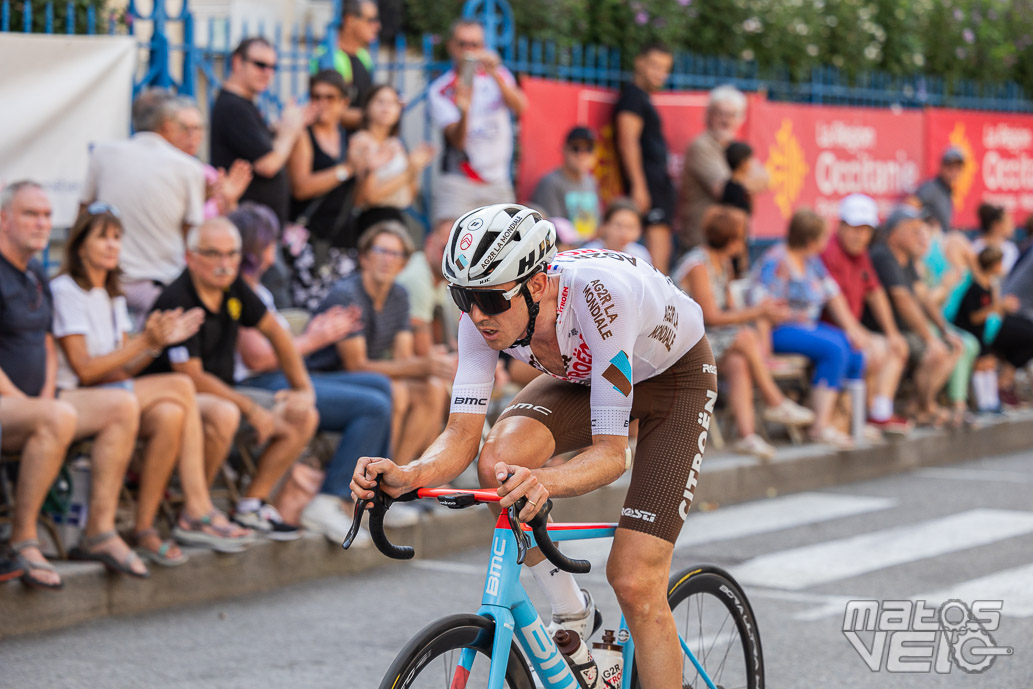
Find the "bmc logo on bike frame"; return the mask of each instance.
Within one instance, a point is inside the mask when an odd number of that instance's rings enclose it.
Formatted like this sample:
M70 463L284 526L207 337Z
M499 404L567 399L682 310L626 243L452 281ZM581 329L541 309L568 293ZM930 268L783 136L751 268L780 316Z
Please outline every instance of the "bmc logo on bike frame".
M529 625L520 629L526 642L526 646L534 657L540 670L539 675L547 687L555 687L561 689L577 689L579 684L555 644L551 639L540 617L536 616L535 620Z
M503 564L503 556L506 544L502 538L496 537L493 541L492 552L493 554L490 565L489 574L485 590L487 594L494 596L498 595Z

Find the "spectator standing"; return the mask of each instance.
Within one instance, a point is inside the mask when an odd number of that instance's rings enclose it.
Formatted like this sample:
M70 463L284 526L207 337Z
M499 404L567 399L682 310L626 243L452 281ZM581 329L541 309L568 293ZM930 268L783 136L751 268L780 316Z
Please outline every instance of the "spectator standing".
M358 129L363 121L361 107L373 86L374 61L368 49L376 39L381 26L377 1L373 0L344 0L341 4L341 20L338 32L336 48L330 53L324 44L318 47L309 67L312 74L325 70L333 70L340 74L344 83L350 87L350 101L340 113L340 122L349 132Z
M662 88L672 69L673 57L669 49L659 44L647 44L635 57L633 78L622 87L614 108L614 126L616 150L625 193L634 200L645 219L644 243L659 270L665 273L669 270L672 251L672 226L675 209L675 190L668 172L668 153L660 116L652 101L652 95Z
M410 322L408 297L405 289L395 281L413 250L411 240L403 226L387 221L371 227L360 239L359 250L360 273L345 278L335 285L316 313L321 313L336 306L347 307L358 305L362 312L362 328L334 346L329 346L309 357L309 364L313 371L362 371L380 373L392 378L392 397L394 404L392 443L398 464L407 464L426 448L441 429L448 402L448 382L454 377L456 358L433 350L424 356L416 356Z
M790 220L786 243L771 248L752 269L751 301L758 305L765 298L783 299L794 314L772 329L772 350L776 353L800 354L814 361L815 371L812 381L812 406L816 419L810 431L811 439L844 448L853 446L852 439L834 427L831 422L839 391L844 387L862 386L865 363L863 352L869 348L869 335L853 316L836 282L829 274L819 256L827 241L826 222L810 209L798 209ZM818 320L825 309L832 318L835 326Z
M375 223L390 219L406 225L405 210L411 207L419 191L421 174L433 159L435 149L430 144L420 143L409 153L399 136L402 111L402 104L398 93L391 85L377 85L371 90L363 104L363 116L362 129L353 136L356 164L369 172L359 181L356 196L356 208L362 211L356 220L356 232L360 234Z
M441 172L433 187L433 226L450 225L460 216L480 206L515 200L511 172L513 145L512 115L519 117L527 106L527 100L510 71L502 65L498 54L485 48L485 30L479 22L464 18L453 22L447 47L454 66L429 85L428 98L431 118L435 126L443 131L444 147Z
M726 206L714 206L704 220L704 243L686 254L676 268L673 278L701 307L709 341L721 376L727 379L729 400L739 436L734 446L736 451L768 459L774 456L776 449L756 433L754 414L754 386L766 404L761 417L766 421L792 426L808 426L815 422L815 413L786 398L778 387L765 363L759 342L760 336L753 324L761 318L777 325L790 317L789 309L783 301L767 298L754 306L742 308L735 305L730 288L733 279L732 258L740 253L745 243L747 218L741 210Z
M723 84L710 92L705 113L705 130L691 142L685 152L680 191L681 195L680 219L681 229L679 235L683 248L688 250L702 242L702 221L707 209L721 201L732 173L725 150L733 141L745 121L747 104L746 96L733 86ZM742 183L751 197L767 188L767 174L761 166L752 166Z
M133 378L167 347L194 335L204 318L203 310L152 312L141 334L129 336L130 325L127 307L118 285L118 263L123 228L114 208L94 203L78 219L70 232L62 273L50 283L54 302L54 336L60 345L56 387L63 393L78 389L123 388L135 394L140 407L140 437L144 442L134 527L131 539L140 555L157 564L175 567L188 559L173 541L162 541L153 524L173 470L177 464L184 497L183 512L172 533L183 544L212 548L222 552L240 552L250 541L250 532L234 526L212 504L205 478L203 428L192 381L179 373Z
M944 232L949 232L954 229L953 220L954 207L952 198L954 186L962 172L966 161L964 152L959 148L952 146L945 150L941 158L940 165L937 176L928 180L919 186L915 193L923 205L932 212Z
M1014 267L1019 257L1019 252L1018 248L1012 239L1014 232L1014 224L1011 214L1004 207L987 203L981 203L977 211L980 235L972 244L973 253L977 254L987 247L993 246L1001 250L1002 256L1002 275L1008 275Z
M584 244L581 248L590 249L604 249L623 252L652 264L651 257L647 248L637 242L642 235L642 218L637 204L631 198L623 197L613 200L607 207L603 217L603 222L598 231L595 239Z
M187 268L157 299L155 309L204 308L205 317L198 333L180 345L168 349L147 369L147 373L181 372L190 377L199 393L211 394L232 402L251 427L258 445L266 446L259 459L257 471L235 509L234 521L275 540L291 540L299 536L297 527L284 522L279 514L267 501L271 492L303 450L313 435L318 422L311 382L289 334L238 274L241 257L240 236L235 226L226 219L216 217L190 232L187 242ZM257 328L271 343L290 386L270 400L271 411L234 388L234 366L239 330L241 326ZM211 484L220 466L206 455L207 480Z
M188 230L203 221L205 196L205 178L202 163L178 150L172 142L181 137L180 126L176 119L178 106L175 97L165 89L147 89L133 103L133 124L136 134L126 141L98 143L92 152L81 201L83 207L98 201L119 209L126 230L121 257L123 287L131 314L141 319L164 286L174 280L184 267L184 238Z
M879 224L877 203L872 198L862 194L852 194L841 201L839 208L839 221L837 230L821 254L824 265L837 284L854 319L861 321L866 307L871 311L872 317L885 335L868 331L868 347L864 350L866 365L866 390L868 398L868 423L885 433L906 435L911 429L910 421L894 413L893 403L908 356L908 345L897 327L889 301L868 255L868 249L876 228Z
M913 207L901 205L890 214L883 227L885 240L874 244L868 252L879 280L886 290L893 308L898 328L904 335L909 347L909 368L913 369L918 398L918 408L915 417L919 424L943 425L947 415L935 402L935 397L950 377L964 350L964 342L949 330L941 312L929 298L928 290L922 282L914 262L925 254L924 227L920 212ZM870 314L865 313L864 322L871 330L879 327Z
M237 159L226 169L217 169L207 164L203 164L206 183L206 200L204 211L205 219L227 214L236 208L240 198L250 184L252 178L250 162ZM174 122L176 127L171 130L170 142L177 148L193 158L197 158L204 138L205 126L202 113L196 102L190 98L179 95L174 104Z
M357 236L354 229L354 196L358 169L354 161L349 159L349 135L340 119L348 105L350 89L340 74L332 70L321 70L309 78L309 98L314 110L314 121L307 128L306 135L299 136L291 153L288 170L292 197L292 216L297 224L290 227L298 234L285 236L286 250L292 266L291 287L293 303L308 310L316 308L334 282L355 269L353 254Z
M293 102L286 104L274 135L267 125L256 105L257 98L269 88L277 67L277 55L272 45L262 37L251 37L243 40L231 54L231 75L225 80L212 108L210 146L210 163L216 167L229 168L238 158L252 164L253 178L240 200L249 200L270 206L283 227L288 217L289 195L286 165L295 143L312 119L313 108L300 108ZM266 283L277 297L278 302L289 303L286 269L279 263L266 274Z
M595 136L591 129L577 125L568 132L563 149L563 164L540 179L532 195L531 203L552 218L565 218L571 222L577 234L577 243L582 243L595 237L600 223L600 201L597 182L593 173L598 159Z
M70 390L56 398L56 350L51 330L52 297L43 268L34 256L48 245L51 229L51 204L44 190L35 182L17 181L0 191L0 398L0 420L4 451L21 453L10 546L26 562L22 582L32 588L57 589L64 583L41 553L36 524L43 501L60 468L70 443L75 439L93 438L88 518L82 541L68 553L75 559L99 561L110 571L145 579L149 574L146 566L115 531L115 518L120 489L134 448L140 411L134 396L124 389Z
M311 374L319 423L318 430L341 434L336 449L326 469L325 479L318 494L302 513L302 526L337 543L342 542L351 527L353 507L348 486L358 458L388 453L392 418L390 380L381 374L338 371ZM289 326L272 304L272 295L259 282L262 272L272 264L278 230L274 216L264 207L247 203L228 217L242 234L241 276L286 330ZM237 385L274 392L290 388L289 384L279 365L274 348L260 332L252 328L242 328L238 340L240 359L237 374ZM303 356L334 344L361 325L359 308L354 306L349 308L331 308L310 320L304 333L294 337L295 348Z

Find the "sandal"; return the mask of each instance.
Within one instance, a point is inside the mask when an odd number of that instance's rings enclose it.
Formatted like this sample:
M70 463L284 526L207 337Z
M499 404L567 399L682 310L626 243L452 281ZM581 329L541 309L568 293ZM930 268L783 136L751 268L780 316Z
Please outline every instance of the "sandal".
M173 549L179 550L175 542L171 540L161 540L157 529L149 528L133 532L130 536L130 541L139 555L144 559L165 567L174 567L186 563L190 558L180 551L177 555L173 556L169 554ZM156 550L143 546L143 540L154 537L158 540L159 545Z
M19 577L23 584L30 588L40 590L59 590L64 587L64 583L61 579L55 584L40 579L31 573L35 570L42 570L57 573L56 568L50 563L45 560L31 560L21 553L25 550L31 548L40 549L39 541L31 539L10 544L11 550L16 554L18 559L24 566L24 573Z
M849 450L854 448L855 444L852 438L848 435L831 426L827 426L819 432L810 434L812 442L827 444L832 446L838 450Z
M254 541L253 534L250 530L240 528L228 522L224 524L215 524L215 518L222 516L225 520L225 515L218 510L214 509L199 518L191 518L186 513L182 513L172 533L175 540L184 545L201 547L224 553L240 553Z
M113 529L93 536L85 536L80 544L69 551L69 559L80 561L93 561L102 563L108 571L140 579L146 579L150 577L150 572L145 569L142 573L132 568L138 564L143 565L142 559L130 547L124 558L120 560L110 553L92 550L96 547L120 537L118 533Z

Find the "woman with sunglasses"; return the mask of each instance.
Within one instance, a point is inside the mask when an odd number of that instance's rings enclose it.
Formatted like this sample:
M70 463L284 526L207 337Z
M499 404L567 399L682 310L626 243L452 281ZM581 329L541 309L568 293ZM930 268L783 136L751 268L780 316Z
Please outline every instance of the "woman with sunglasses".
M357 184L356 205L361 211L356 224L356 230L359 235L367 228L386 219L405 223L404 210L412 205L419 191L421 173L432 161L435 150L431 144L421 143L409 153L399 136L403 106L398 92L390 85L382 84L371 89L363 105L363 128L353 136L352 145L356 161L370 172Z
M347 110L350 100L351 89L338 72L328 69L315 73L309 80L309 97L316 118L295 144L288 163L292 199L291 214L297 225L285 227L285 240L293 260L294 273L292 288L294 303L310 310L316 307L334 282L355 269L354 260L350 253L355 247L353 208L357 166L350 158L348 132L341 123L342 114Z
M134 529L130 539L143 557L159 565L176 566L187 560L175 542L162 540L153 523L174 467L178 465L184 500L183 512L172 533L179 542L226 552L239 552L252 540L250 531L233 526L212 504L204 474L204 436L195 390L189 379L177 373L135 377L167 347L195 334L203 319L202 310L151 312L141 334L129 335L130 325L125 299L120 290L118 265L123 229L115 208L104 204L93 204L80 216L71 230L62 273L51 282L54 304L54 334L59 344L58 389L65 390L94 386L122 388L134 392L140 404L140 436L144 443Z

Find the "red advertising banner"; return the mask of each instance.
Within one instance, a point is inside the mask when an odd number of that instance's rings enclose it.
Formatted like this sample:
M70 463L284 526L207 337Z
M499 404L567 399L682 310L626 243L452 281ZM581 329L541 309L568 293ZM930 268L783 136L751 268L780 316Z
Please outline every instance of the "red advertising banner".
M525 112L521 121L517 198L524 201L530 198L539 179L562 163L562 151L565 135L574 125L587 126L595 132L600 142L599 157L596 173L603 199L610 200L621 193L613 140L612 110L618 94L616 90L529 77L521 79L521 86L532 105ZM703 130L707 92L664 92L653 95L653 100L661 117L669 150L669 172L676 181L680 179L683 154L689 142Z
M940 158L947 147L954 146L966 153L966 163L954 190L954 223L956 227L970 228L978 225L976 210L983 201L1003 206L1011 212L1019 223L1033 212L1033 116L943 109L929 109L926 114L926 169L931 177L938 170Z
M765 165L770 177L770 190L754 199L753 237L784 237L787 221L799 206L809 206L822 216L835 218L839 201L848 194L858 192L868 194L878 201L882 217L904 193L912 191L920 180L924 161L923 116L921 112L772 103L758 99L751 103L748 140L760 162Z

